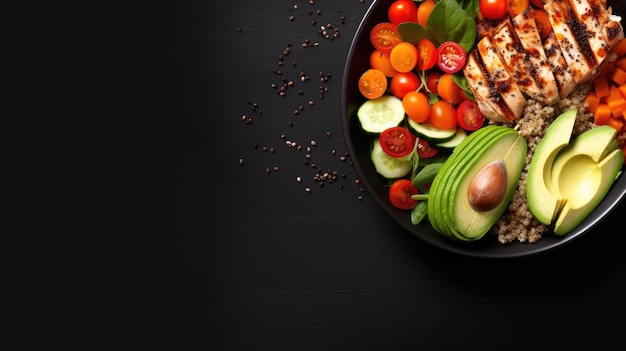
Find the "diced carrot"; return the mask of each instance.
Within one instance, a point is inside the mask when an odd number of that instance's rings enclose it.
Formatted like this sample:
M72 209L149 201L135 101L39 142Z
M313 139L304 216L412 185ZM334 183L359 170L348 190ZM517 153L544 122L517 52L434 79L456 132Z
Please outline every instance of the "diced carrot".
M624 84L619 86L618 85L618 90L622 95L625 99L626 97L626 84Z
M621 118L621 115L622 117L625 110L626 112L626 99L619 99L621 100L616 100L609 102L609 107L611 108L612 116L615 117Z
M625 71L626 71L626 56L620 58L616 61L615 62L615 66L616 66Z
M607 125L608 125L616 129L618 132L621 131L624 126L624 122L622 119L613 117L610 117L607 121Z
M596 91L590 90L586 96L584 100L588 105L588 110L594 114L597 108L600 103L600 99L595 92Z
M602 103L600 103L596 109L596 110L594 114L594 123L597 125L606 125L608 121L608 119L612 117L611 114L611 109L608 104Z
M599 98L607 97L609 95L610 91L608 78L605 76L599 76L594 82L594 89Z
M617 66L609 76L610 80L617 84L617 85L621 85L626 83L626 71L621 69Z
M626 41L625 39L621 39L621 40L615 47L613 51L616 54L621 57L622 55L623 57L625 53L626 55Z

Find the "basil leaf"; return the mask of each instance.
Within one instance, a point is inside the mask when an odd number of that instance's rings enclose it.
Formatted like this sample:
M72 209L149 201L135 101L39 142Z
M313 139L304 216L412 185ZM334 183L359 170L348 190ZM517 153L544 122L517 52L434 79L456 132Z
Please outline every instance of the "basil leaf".
M477 32L475 20L475 16L472 16L473 11L469 13L455 0L441 0L434 6L428 19L427 30L429 37L437 47L447 41L457 42L468 53L474 45ZM471 8L472 1L466 0L462 2L467 6Z
M427 216L427 202L426 200L422 200L417 203L415 207L411 210L411 214L410 216L411 222L414 226L422 222Z
M427 37L427 32L425 27L417 23L413 22L406 22L398 24L398 32L400 37L402 41L409 42L415 45L422 39Z

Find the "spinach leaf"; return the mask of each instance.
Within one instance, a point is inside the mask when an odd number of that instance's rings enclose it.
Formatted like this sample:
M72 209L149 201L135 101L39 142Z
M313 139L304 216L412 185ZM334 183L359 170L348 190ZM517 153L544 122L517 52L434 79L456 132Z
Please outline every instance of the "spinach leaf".
M423 200L418 202L411 212L410 218L413 225L416 225L422 222L427 216L428 211L427 200Z
M447 41L453 41L459 43L464 49L468 53L474 45L477 32L475 20L475 14L478 10L477 0L460 0L461 4L455 0L440 0L434 7L428 19L427 28L428 35L437 47Z
M413 22L406 22L398 24L398 32L402 40L402 41L409 42L415 45L422 39L427 37L427 32L425 27L417 23Z

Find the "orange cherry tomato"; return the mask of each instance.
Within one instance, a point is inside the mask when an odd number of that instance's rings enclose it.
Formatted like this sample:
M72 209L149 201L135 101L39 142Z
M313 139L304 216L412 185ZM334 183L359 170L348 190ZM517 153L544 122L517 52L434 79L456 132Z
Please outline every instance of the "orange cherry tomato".
M437 61L437 49L433 43L427 38L424 38L419 41L417 45L418 57L417 66L419 70L428 70L432 68L436 65Z
M431 113L429 119L430 124L436 128L441 129L452 129L457 127L457 113L455 108L448 102L443 100L439 100L431 106Z
M438 81L437 91L439 96L444 100L449 102L453 104L457 104L464 100L464 95L462 89L454 82L453 78L453 74L449 73L443 73L440 77Z
M391 78L390 85L390 89L392 94L397 97L401 99L410 91L416 91L420 86L420 78L413 72L399 72Z
M394 181L391 185L389 189L389 198L391 203L397 208L406 210L411 209L416 206L419 200L413 200L410 196L418 194L418 190L413 184L411 180L402 178Z
M361 75L358 82L358 86L359 90L363 96L369 99L375 99L382 96L385 92L388 86L387 78L383 72L377 69L370 68Z
M384 52L390 52L394 46L402 41L398 32L397 25L389 22L382 22L374 26L370 33L370 40L372 44L375 48Z
M528 8L530 4L530 0L507 0L507 12L512 16L514 16L521 13Z
M392 66L396 71L401 72L407 72L412 71L415 67L417 63L418 57L418 52L416 47L412 43L406 42L402 42L395 45L392 49L390 53L390 61Z
M403 96L402 103L403 107L408 117L412 120L417 123L421 123L427 121L430 115L431 110L427 95L421 92L417 91L410 91Z
M435 4L434 0L424 0L418 7L417 18L417 22L423 26L426 26L427 22L429 16L432 11Z
M534 9L533 14L534 19L537 27L540 34L541 39L545 39L549 35L552 30L551 24L548 16L546 11L537 9Z
M371 52L369 63L370 61L370 67L381 71L388 77L393 77L397 72L391 64L390 57L390 53L381 51L376 49Z

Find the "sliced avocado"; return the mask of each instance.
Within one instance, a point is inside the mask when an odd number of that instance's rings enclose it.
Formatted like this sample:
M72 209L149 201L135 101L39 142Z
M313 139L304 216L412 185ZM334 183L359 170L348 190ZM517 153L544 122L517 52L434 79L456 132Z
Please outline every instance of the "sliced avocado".
M525 140L514 130L508 127L492 125L482 128L466 137L455 149L453 153L444 164L433 181L429 194L428 209L429 219L437 231L450 238L462 241L472 241L477 240L484 236L505 210L512 195L516 188L526 155L527 147ZM476 211L469 203L468 196L470 184L476 175L489 164L501 158L506 168L506 179L500 179L506 183L506 194L499 203L492 209L488 211Z
M577 111L573 109L565 112L558 116L548 128L542 139L535 150L528 168L526 192L528 205L530 211L542 224L550 225L565 201L555 190L552 181L552 164L560 150L569 144L576 118Z
M579 225L600 202L604 197L619 173L624 160L624 155L615 138L616 130L608 126L601 126L590 130L574 138L571 143L558 154L554 161L552 168L552 178L555 188L566 201L555 219L554 230L555 235L564 235Z

